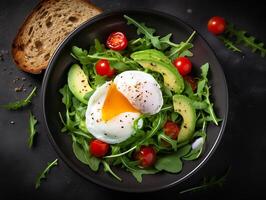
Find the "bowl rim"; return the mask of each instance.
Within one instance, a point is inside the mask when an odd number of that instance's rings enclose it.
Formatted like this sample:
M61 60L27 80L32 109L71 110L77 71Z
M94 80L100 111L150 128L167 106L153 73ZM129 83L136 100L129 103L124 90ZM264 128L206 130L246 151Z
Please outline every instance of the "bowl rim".
M59 156L67 165L71 169L82 177L98 185L112 190L125 192L136 193L152 192L169 188L175 186L180 183L187 179L193 175L202 167L203 167L214 153L218 146L224 133L227 121L229 108L229 99L228 88L225 75L216 54L214 50L203 36L193 27L177 17L173 15L160 11L152 9L147 9L139 8L137 9L113 9L102 13L84 22L71 32L58 46L49 61L48 66L45 72L42 83L41 92L41 97L42 121L44 121L45 126L49 140L53 147L56 152ZM182 24L188 28L192 31L195 30L198 37L202 39L206 44L208 48L212 51L222 73L222 81L224 85L225 89L225 102L226 108L224 117L217 138L213 144L212 147L199 164L191 171L181 178L175 181L165 185L142 189L137 189L133 188L129 189L121 188L111 185L105 183L96 179L91 178L87 176L87 174L77 168L65 155L60 149L54 139L48 125L46 116L45 112L46 108L45 109L46 90L49 77L50 76L52 67L54 64L59 52L65 47L66 43L72 39L76 33L80 31L86 27L102 19L115 14L123 14L128 12L143 13L149 13L155 15L157 15L174 20Z

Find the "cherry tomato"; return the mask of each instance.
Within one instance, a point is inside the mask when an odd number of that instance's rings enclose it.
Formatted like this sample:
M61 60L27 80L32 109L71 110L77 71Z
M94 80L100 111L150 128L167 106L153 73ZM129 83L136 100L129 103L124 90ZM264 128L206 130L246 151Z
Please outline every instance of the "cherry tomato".
M178 57L180 58L176 58L173 62L174 65L178 70L181 75L184 76L190 73L192 68L192 66L191 62L188 58L184 57Z
M224 19L223 18L218 16L215 16L211 18L208 22L208 28L209 32L210 32L216 35L220 34L224 32L226 27L226 23Z
M124 50L127 46L128 42L126 36L121 32L114 32L110 34L108 38L106 43L107 47L113 50L118 51Z
M191 76L188 75L183 77L186 82L189 83L193 91L195 91L197 88L197 81L195 80L196 79Z
M109 148L109 144L106 143L97 139L95 139L90 142L90 147L89 145L90 152L93 156L98 157L102 157L108 152Z
M139 165L145 168L150 167L155 163L156 159L156 152L153 147L149 146L142 146L138 152L136 152L135 157L139 162Z
M164 126L163 129L164 133L172 139L175 140L177 139L180 129L180 126L176 123L171 121L167 121Z
M109 77L114 76L112 75L116 72L115 71L114 69L110 67L110 64L108 60L104 59L100 59L96 64L96 66L95 64L97 74L102 75L100 76L105 76L105 75Z

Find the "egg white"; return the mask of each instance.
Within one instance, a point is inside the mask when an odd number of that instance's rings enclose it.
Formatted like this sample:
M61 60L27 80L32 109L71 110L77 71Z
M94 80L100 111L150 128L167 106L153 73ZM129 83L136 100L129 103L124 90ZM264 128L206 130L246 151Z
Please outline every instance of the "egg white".
M160 86L154 78L153 76L147 73L140 71L135 71L131 70L133 71L126 71L122 73L121 73L115 77L114 82L116 84L117 88L128 100L132 105L142 113L149 114L153 115L159 112L163 104L163 100L162 93L160 89Z
M100 87L96 89L93 95L89 98L86 114L86 125L89 132L96 138L107 143L112 144L119 143L125 140L131 136L134 132L133 125L135 120L140 117L140 113L128 112L122 113L118 115L110 120L106 121L106 122L102 120L102 110L107 93L110 86L112 82L107 82Z

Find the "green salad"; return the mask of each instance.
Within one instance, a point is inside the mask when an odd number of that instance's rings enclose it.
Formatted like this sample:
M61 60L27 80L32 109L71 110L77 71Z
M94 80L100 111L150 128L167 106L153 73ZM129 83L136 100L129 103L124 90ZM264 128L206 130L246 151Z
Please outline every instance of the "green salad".
M73 46L71 55L78 61L69 68L67 83L60 90L62 101L66 109L66 113L59 113L63 125L62 132L72 137L73 151L78 160L87 165L94 171L98 171L102 164L103 170L120 181L123 180L112 170L113 166L121 167L130 172L138 182L142 182L142 175L158 173L164 171L170 173L178 173L182 170L183 162L199 158L204 149L206 138L206 132L209 122L218 125L220 120L216 117L210 97L210 87L208 80L209 63L201 65L201 74L197 77L192 74L192 65L189 59L194 54L190 51L193 46L192 41L195 32L185 41L178 43L171 41L171 33L165 36L157 36L154 29L127 16L123 15L128 25L136 27L137 39L127 40L126 33L118 32L111 33L103 45L96 37L93 44L86 50Z

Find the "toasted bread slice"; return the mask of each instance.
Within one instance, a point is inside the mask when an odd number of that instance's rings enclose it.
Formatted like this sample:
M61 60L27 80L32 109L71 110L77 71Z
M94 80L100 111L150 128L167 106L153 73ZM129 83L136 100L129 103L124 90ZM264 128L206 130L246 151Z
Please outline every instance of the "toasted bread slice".
M30 15L29 15L20 29L12 45L12 53L14 60L18 67L27 72L35 74L40 74L44 68L46 70L49 60L57 47L69 33L82 23L101 12L100 8L97 8L85 0L42 0L34 9Z

